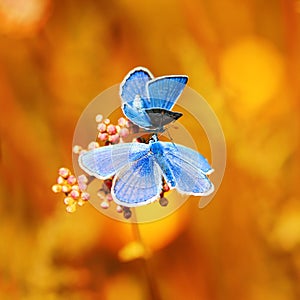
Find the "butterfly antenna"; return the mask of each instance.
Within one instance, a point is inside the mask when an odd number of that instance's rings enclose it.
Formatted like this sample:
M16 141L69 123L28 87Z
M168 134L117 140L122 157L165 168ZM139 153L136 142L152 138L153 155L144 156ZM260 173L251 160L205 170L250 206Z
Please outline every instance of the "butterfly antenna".
M170 133L169 128L171 128L175 125L173 124L169 124L171 125L166 126L164 130L165 132L166 130L166 134L167 132L168 137L172 143L173 144L174 144L173 139ZM176 121L171 122L173 123Z
M171 135L170 134L169 130L167 130L167 133L171 142L176 149L177 149L177 148L176 144L175 144L173 139Z
M160 138L166 130L167 129L163 129L163 130L159 132L159 136L157 136L157 134L156 134L158 141Z
M165 128L167 129L165 130L168 136L168 137L173 144L173 139L169 131L169 128Z

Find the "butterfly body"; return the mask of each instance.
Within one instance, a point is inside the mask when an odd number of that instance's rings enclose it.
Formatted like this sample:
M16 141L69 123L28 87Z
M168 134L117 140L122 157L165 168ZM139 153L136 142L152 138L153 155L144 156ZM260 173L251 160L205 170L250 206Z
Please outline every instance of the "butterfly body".
M154 132L161 132L164 130L164 126L176 120L182 116L182 114L171 110L174 105L181 94L187 82L188 77L183 75L171 75L154 78L150 71L142 67L138 67L130 71L121 84L120 89L120 96L122 100L122 109L125 115L135 124L147 130L150 130Z
M166 182L169 186L170 188L174 188L176 185L175 179L172 173L168 159L165 154L163 144L160 142L154 142L150 144L150 153L152 154L153 158L152 158L160 167L164 176L164 178Z
M181 145L168 142L161 142L154 139L149 144L137 143L130 143L107 146L94 149L80 155L79 162L81 168L89 174L100 179L106 179L114 176L111 193L114 200L117 204L130 207L144 205L154 201L159 197L162 187L162 179L165 180L171 189L177 189L178 192L189 195L209 195L214 189L213 185L207 176L214 171L205 158L197 152L191 149Z

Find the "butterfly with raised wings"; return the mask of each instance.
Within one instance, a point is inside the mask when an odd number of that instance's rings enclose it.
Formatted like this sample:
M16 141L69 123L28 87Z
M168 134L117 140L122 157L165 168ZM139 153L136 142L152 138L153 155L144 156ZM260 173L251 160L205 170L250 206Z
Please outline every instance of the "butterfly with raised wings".
M170 75L154 78L150 71L143 67L137 67L130 71L126 76L120 86L120 96L122 100L122 109L125 116L138 126L153 132L164 132L164 126L178 119L183 115L179 112L173 112L172 109L187 83L188 77L184 75Z
M86 173L99 179L106 179L113 177L111 192L113 199L117 204L128 207L132 207L141 206L152 202L159 198L162 188L162 178L169 185L170 189L175 189L182 194L201 196L208 195L214 191L214 186L207 176L213 172L213 170L206 159L202 155L195 151L182 145L176 144L169 142L160 142L157 139L155 134L148 144L138 142L119 144L97 148L81 154L79 157L79 165Z

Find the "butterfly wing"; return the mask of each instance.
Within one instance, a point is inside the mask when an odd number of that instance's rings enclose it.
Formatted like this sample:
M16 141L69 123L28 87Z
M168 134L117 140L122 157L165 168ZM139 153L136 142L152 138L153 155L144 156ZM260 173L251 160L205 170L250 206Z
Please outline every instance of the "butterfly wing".
M152 126L150 118L144 110L145 106L145 102L148 103L149 101L145 100L147 96L146 87L146 83L154 77L149 70L145 68L141 67L137 67L129 72L121 84L120 89L120 96L123 102L122 107L123 112L127 118L131 120L135 124L139 126L144 128L148 128Z
M180 193L186 194L202 196L211 194L214 190L214 187L212 183L206 175L207 175L213 172L213 170L206 160L202 155L195 151L191 149L184 146L170 143L162 143L164 148L164 152L165 158L173 175L174 179L176 183L176 188Z
M162 188L162 174L161 170L153 158L152 154L150 153L136 161L130 163L123 167L114 177L111 193L114 200L117 204L129 207L141 206L153 202L158 198Z
M196 151L183 145L166 142L163 143L159 142L163 145L164 151L164 152L167 156L167 157L171 159L178 158L183 160L190 164L197 166L197 167L200 171L206 175L210 174L214 171L208 162L206 158Z
M142 67L138 67L130 71L121 84L120 89L120 95L123 103L122 108L124 115L135 124L143 128L150 129L162 129L163 126L179 118L179 114L172 114L171 109L182 92L187 82L188 78L187 76L165 76L154 79L150 71ZM161 111L152 111L153 108L157 109L161 109Z
M146 112L146 111L142 109L138 109L130 104L124 103L122 107L123 112L128 119L135 124L141 127L146 128L150 128L152 125L151 119L150 118Z
M119 144L108 146L101 147L88 151L84 153L79 156L78 161L80 166L84 171L90 175L100 179L106 179L111 177L116 174L119 170L127 164L133 161L137 160L146 155L149 151L149 145L141 143L125 143L123 144Z
M166 125L170 123L175 121L180 118L183 114L178 112L174 112L172 111L159 108L156 108L152 109L146 109L145 111L149 117L151 123L154 128L161 128Z
M149 101L145 101L145 108L163 108L169 110L171 110L177 100L181 94L188 80L188 77L183 75L181 76L175 76L169 75L171 76L164 76L156 78L151 80L146 83L146 89L148 93L148 97Z
M124 79L120 86L120 95L123 102L124 103L128 103L133 101L137 95L141 98L143 99L147 97L146 87L146 83L153 78L153 76L149 70L145 68L141 67L137 67L129 72Z

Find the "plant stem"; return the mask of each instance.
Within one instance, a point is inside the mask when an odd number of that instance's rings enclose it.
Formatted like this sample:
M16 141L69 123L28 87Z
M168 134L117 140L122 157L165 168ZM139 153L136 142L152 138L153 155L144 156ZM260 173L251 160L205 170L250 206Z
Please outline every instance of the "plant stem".
M146 256L142 256L144 257L141 257L141 264L143 268L147 282L148 287L150 296L152 300L160 300L162 299L160 295L159 290L152 271L149 265L149 262ZM141 244L146 248L146 246L143 241L141 235L139 227L139 223L138 225L137 220L135 209L136 208L132 208L132 228L135 239L135 240Z

